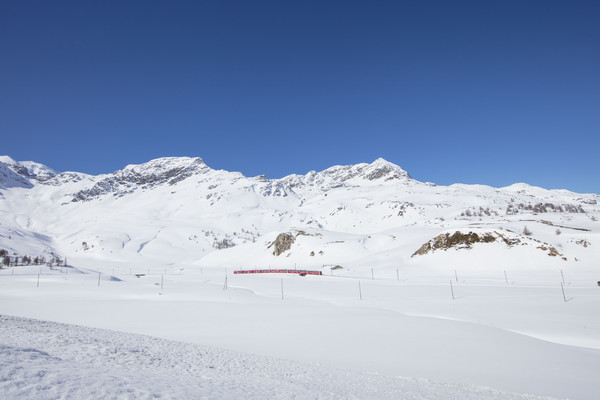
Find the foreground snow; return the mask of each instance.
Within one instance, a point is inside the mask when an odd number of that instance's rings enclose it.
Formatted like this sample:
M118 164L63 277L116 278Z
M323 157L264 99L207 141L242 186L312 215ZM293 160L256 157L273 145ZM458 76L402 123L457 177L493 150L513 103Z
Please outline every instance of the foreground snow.
M482 387L436 383L426 380L390 377L326 368L319 365L289 361L240 353L146 336L8 316L0 316L0 396L4 399L77 399L81 398L126 399L181 399L202 398L235 399L264 399L268 398L321 399L337 398L376 399L536 399L540 397L505 393Z
M79 325L87 327L5 318L0 323L2 397L44 398L40 393L47 390L48 398L61 398L57 393L74 393L71 398L125 397L130 389L132 398L158 395L176 398L360 398L508 398L498 392L508 392L584 400L596 399L600 388L597 369L600 364L600 321L594 317L600 303L600 292L587 274L567 275L565 303L558 282L560 271L537 271L532 275L513 272L507 285L503 274L459 271L459 282L454 281L455 301L450 296L449 278L438 271L403 270L398 281L395 270L374 279L347 275L320 276L228 275L228 290L224 290L225 270L209 268L179 269L83 260L75 260L80 268L42 269L35 267L17 267L0 270L0 314ZM128 333L92 330L98 328ZM357 290L361 281L362 301ZM489 387L498 391L484 390L475 387Z

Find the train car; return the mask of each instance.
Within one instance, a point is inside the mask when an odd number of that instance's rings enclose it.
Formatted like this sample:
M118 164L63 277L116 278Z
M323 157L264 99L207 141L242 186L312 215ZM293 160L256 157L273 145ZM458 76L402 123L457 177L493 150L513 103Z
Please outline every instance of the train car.
M268 273L272 273L287 274L285 273L293 274L297 274L301 276L312 275L323 275L322 271L318 271L301 269L302 270L294 269L253 269L251 270L234 270L233 273L236 274L251 274Z

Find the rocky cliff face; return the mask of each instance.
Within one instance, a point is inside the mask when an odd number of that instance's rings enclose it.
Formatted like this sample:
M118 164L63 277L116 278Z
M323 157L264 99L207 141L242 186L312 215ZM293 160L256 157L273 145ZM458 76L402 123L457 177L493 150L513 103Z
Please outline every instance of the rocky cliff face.
M90 187L73 194L72 202L84 201L88 201L103 195L110 193L120 196L131 193L140 188L152 188L164 184L173 185L194 175L208 172L210 168L206 166L201 158L191 158L184 157L180 158L164 158L153 160L147 163L139 165L132 165L108 175L100 176L98 180Z
M343 166L334 166L318 173L313 171L303 176L299 175L293 175L280 179L268 179L263 176L252 178L240 177L253 181L247 185L255 185L262 196L269 197L280 197L297 196L295 189L301 190L311 188L322 192L341 187L351 187L367 183L380 184L388 182L405 183L417 182L412 180L405 170L381 158L370 164L362 164ZM201 158L178 157L180 158L162 158L138 165L132 165L113 173L90 178L90 186L72 194L72 202L89 201L108 194L116 196L124 196L141 188L150 189L164 184L173 185L195 175L217 173L204 163ZM56 184L57 178L61 176L56 174L47 178L49 184Z
M5 163L0 163L0 187L2 188L21 187L25 187L30 188L34 185L24 176L15 171L14 165L7 162L3 162Z
M18 162L7 156L0 156L0 185L7 187L12 186L31 187L36 183L44 183L54 178L57 174L56 172L44 165L30 161L26 161Z

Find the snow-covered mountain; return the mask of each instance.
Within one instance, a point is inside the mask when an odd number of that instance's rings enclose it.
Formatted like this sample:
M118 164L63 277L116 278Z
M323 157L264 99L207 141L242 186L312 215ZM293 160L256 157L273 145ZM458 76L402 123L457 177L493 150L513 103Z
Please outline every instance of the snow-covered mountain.
M405 170L384 160L275 179L212 169L199 158L162 158L99 176L70 172L58 172L35 162L19 162L0 156L0 260L14 266L0 265L0 351L1 398L50 397L66 393L112 397L135 393L139 397L164 397L273 398L536 398L531 395L587 400L597 397L600 326L594 316L600 302L598 286L600 196L539 188L520 183L503 188L475 185L439 186L414 180ZM267 267L321 269L323 276L287 274L232 274L232 269Z
M479 266L483 261L491 268L526 262L527 266L560 265L590 265L598 259L600 206L598 194L579 194L564 190L547 190L521 183L502 188L459 184L443 186L416 181L400 167L382 159L366 164L334 166L323 171L272 179L263 176L247 177L240 173L212 169L199 158L161 158L138 165L130 165L114 173L95 176L74 172L57 172L36 162L18 162L4 155L0 160L0 248L15 256L97 257L124 261L134 259L157 263L245 267L258 265L303 266L314 268L332 265L354 268L368 267L375 259L378 266L427 265L459 262L464 266ZM281 233L287 233L289 248L274 253L273 244Z

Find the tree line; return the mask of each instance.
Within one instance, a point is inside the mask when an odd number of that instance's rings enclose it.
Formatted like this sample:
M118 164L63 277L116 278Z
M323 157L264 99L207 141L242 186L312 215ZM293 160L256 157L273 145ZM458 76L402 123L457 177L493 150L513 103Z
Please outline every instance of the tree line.
M10 255L8 251L4 249L0 249L0 254L1 266L7 267L12 266L42 265L55 266L66 265L66 260L67 259L63 260L58 257L50 257L48 260L44 255L32 257L27 255L20 256L18 255Z

